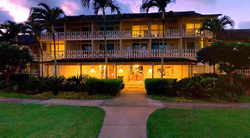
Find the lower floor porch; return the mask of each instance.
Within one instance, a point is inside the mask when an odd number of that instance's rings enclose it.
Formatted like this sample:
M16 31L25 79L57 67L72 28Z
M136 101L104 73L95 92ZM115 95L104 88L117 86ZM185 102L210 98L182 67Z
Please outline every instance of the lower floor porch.
M148 78L161 78L161 66L160 62L152 63L138 62L131 63L133 62L127 63L111 63L109 62L107 66L107 77L110 79L119 78L123 79L125 86L144 86L144 80ZM86 64L87 63L60 63L60 61L57 65L57 75L63 76L67 78L75 75L86 74L92 77L103 79L105 79L105 71L106 67L103 62L94 62ZM174 63L176 64L170 63L164 63L163 70L163 78L173 78L179 80L184 78L193 76L196 74L208 73L213 72L213 68L207 65L200 64L184 64ZM43 76L51 76L55 75L55 68L53 63L44 63L40 65L40 70Z

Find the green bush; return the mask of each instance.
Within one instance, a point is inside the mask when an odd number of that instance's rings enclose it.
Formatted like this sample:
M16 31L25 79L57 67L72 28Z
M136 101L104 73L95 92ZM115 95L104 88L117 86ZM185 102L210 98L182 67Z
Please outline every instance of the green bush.
M173 90L172 91L173 95L178 96L185 96L189 95L186 90L186 87L188 83L193 79L190 78L185 78L177 82L173 85Z
M216 94L218 96L217 98L222 100L231 101L237 101L236 97L239 96L243 95L245 92L245 90L243 86L240 82L238 82L234 84L232 84L228 82L226 82L222 80L218 80L216 83L217 90L218 89L219 89Z
M244 78L243 76L242 83L242 84L245 89L246 90L250 90L250 76L245 76Z
M25 87L26 90L29 90L29 92L25 94L35 94L41 93L45 92L43 91L50 88L47 87L50 86L46 83L48 83L48 78L50 77L46 76L48 77L32 77L26 82Z
M66 80L64 83L63 90L66 91L73 91L77 92L82 91L80 92L86 91L87 88L85 83L87 78L89 78L89 76L84 74L85 75L81 75L73 76L67 79Z
M204 73L196 76L199 76L203 78L218 78L220 76L216 73Z
M110 79L106 80L104 79L88 78L85 83L86 84L88 93L91 95L99 93L102 94L106 94L115 95L120 92L120 90L123 85L123 80L121 79Z
M168 90L169 92L169 87L167 79L163 79L162 81L162 79L154 78L155 79L147 78L149 79L145 79L145 88L146 90L148 95L152 95L165 94L163 95L167 94Z
M13 88L16 92L20 92L20 91L24 90L25 83L29 80L30 75L28 74L14 74L10 76L10 80Z
M61 90L63 88L63 84L65 80L66 79L62 76L57 76L59 77L48 77L46 81L46 86L47 90L52 91L54 95L58 95L60 89Z

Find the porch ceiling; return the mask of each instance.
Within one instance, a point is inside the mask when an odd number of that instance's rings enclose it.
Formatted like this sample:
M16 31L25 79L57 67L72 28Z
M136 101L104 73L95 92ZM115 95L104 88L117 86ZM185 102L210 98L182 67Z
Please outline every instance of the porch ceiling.
M161 58L146 58L142 59L136 58L111 58L113 59L108 59L108 64L113 64L115 63L119 65L120 64L126 64L130 65L137 64L149 65L154 63L156 65L160 65L161 63ZM60 59L62 60L57 60L57 63L60 64L85 64L89 65L98 64L104 64L105 60L106 59ZM164 59L164 64L167 65L196 65L198 61L185 58L166 58L168 59ZM54 62L53 60L51 61L44 62L44 63L53 64Z

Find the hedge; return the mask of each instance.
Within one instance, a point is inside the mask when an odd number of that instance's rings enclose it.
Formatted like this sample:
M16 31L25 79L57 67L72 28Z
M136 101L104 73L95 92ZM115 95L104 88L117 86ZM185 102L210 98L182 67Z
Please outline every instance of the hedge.
M171 90L173 85L176 83L176 79L161 79L157 78L151 79L153 78L147 78L149 79L145 79L145 89L147 90L147 94L150 95L166 94L168 95L169 94Z
M89 78L87 79L86 80L87 92L90 94L95 94L99 93L102 94L106 94L115 95L119 93L121 88L122 88L123 84L123 80L121 79L107 79L109 80L101 79L93 78Z

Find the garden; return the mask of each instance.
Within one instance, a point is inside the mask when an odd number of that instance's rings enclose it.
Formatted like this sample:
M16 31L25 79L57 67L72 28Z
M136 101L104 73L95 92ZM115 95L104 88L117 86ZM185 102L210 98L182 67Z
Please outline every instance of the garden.
M15 74L10 76L10 86L6 86L6 79L2 74L0 77L0 97L28 98L34 98L47 99L51 98L74 99L109 99L115 97L120 91L124 86L122 79L108 79L108 80L89 77L88 75L82 75L74 76L67 78L62 76L54 77L32 77L27 74Z

